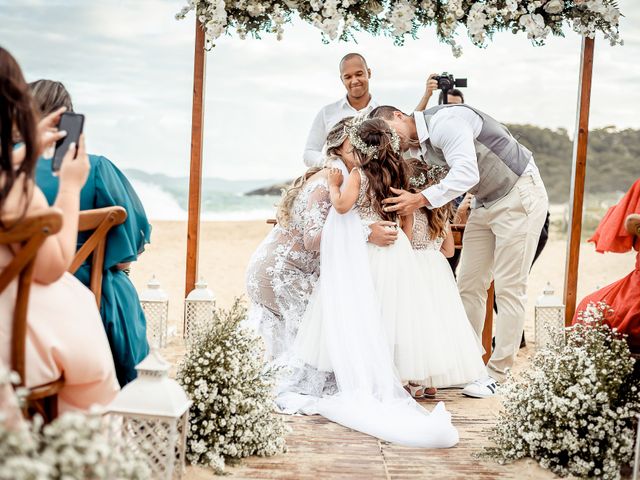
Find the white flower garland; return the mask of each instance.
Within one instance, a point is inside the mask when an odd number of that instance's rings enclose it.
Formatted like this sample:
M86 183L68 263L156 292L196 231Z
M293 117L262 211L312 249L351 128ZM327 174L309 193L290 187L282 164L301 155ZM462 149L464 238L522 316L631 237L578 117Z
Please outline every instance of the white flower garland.
M321 30L324 41L351 39L356 31L365 31L375 35L382 34L393 37L396 44L402 44L406 34L415 37L421 27L436 25L439 39L450 45L455 56L461 56L461 49L455 38L458 26L465 26L472 43L485 48L487 40L497 31L523 32L536 45L542 45L550 34L562 35L565 22L578 34L592 38L600 31L611 45L623 44L619 34L620 11L615 0L440 0L276 0L267 2L256 0L190 0L175 17L182 20L193 9L205 28L207 49L211 48L220 36L235 31L242 40L248 35L259 38L261 33L274 33L280 40L284 33L284 26L296 15Z

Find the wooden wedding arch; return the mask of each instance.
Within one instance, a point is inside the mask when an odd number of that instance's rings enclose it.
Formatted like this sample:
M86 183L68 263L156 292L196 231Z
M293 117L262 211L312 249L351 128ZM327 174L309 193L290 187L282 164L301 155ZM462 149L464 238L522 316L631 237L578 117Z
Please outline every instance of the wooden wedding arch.
M576 122L574 141L570 198L569 236L565 269L564 300L566 307L565 325L569 325L574 315L577 301L577 290L583 205L585 190L585 180L587 161L588 132L594 49L594 38L583 37L582 42ZM189 190L185 296L194 288L197 276L200 228L201 187L202 183L202 156L203 148L205 77L206 64L205 33L202 24L196 15L195 24L194 70Z

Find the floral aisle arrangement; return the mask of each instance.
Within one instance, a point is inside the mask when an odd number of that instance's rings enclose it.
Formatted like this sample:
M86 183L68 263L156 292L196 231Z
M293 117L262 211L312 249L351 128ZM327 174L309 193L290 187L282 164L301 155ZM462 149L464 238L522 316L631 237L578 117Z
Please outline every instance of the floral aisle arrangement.
M603 322L611 312L606 304L590 304L581 315L582 323L553 334L554 342L536 354L528 370L518 378L512 378L503 388L504 399L503 408L489 438L496 444L480 454L503 463L531 456L544 467L559 475L608 479L620 479L620 468L632 461L635 434L634 421L635 415L640 412L639 382L633 375L634 362L623 336L612 330Z
M40 417L36 417L33 422L17 421L7 418L5 413L0 413L0 480L52 480L56 479L75 480L110 480L114 479L141 480L151 479L151 473L144 460L138 457L136 453L125 447L124 439L110 437L101 415L85 415L78 413L66 413L48 425L43 426ZM0 390L8 385L9 375L5 371L0 373ZM4 406L8 405L5 400L1 402ZM5 389L1 395L7 395Z
M238 299L229 310L215 309L210 329L200 329L178 369L177 379L193 402L190 412L190 427L187 434L187 458L191 463L209 466L219 473L223 471L226 459L246 457L252 455L269 456L284 452L286 427L282 418L275 413L275 406L272 395L277 371L265 365L263 341L254 333L240 324L246 317L246 307Z
M189 0L187 5L175 16L181 20L193 9L205 28L207 48L211 48L219 36L235 31L241 39L248 35L259 38L262 33L273 33L281 40L285 26L296 16L320 29L325 41L339 39L348 40L359 30L375 35L382 34L393 37L396 43L402 44L406 35L415 38L419 29L428 26L435 26L440 40L451 45L454 56L461 56L461 49L456 40L458 27L466 28L472 43L482 48L496 31L524 32L535 45L542 45L550 34L562 36L565 23L577 33L593 38L597 32L602 32L612 45L622 44L619 34L620 11L615 0L357 0L274 0L270 1L250 0Z

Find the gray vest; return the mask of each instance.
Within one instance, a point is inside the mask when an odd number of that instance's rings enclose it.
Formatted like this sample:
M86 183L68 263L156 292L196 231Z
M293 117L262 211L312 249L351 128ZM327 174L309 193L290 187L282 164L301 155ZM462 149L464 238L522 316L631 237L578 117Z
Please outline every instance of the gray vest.
M483 122L481 130L478 136L474 141L479 171L479 183L469 191L475 195L476 205L488 207L506 195L513 187L524 171L532 157L532 153L515 139L510 133L506 127L488 115L467 105L455 105L451 104L433 107L423 112L427 126L429 131L429 122L435 113L444 108L469 108L479 115ZM426 142L427 154L425 161L429 164L448 166L442 150L433 146L429 138Z

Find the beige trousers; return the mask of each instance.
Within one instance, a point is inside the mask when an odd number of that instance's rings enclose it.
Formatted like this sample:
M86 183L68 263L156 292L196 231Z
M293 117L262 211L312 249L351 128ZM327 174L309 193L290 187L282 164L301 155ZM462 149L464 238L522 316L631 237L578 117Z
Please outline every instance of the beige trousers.
M528 275L548 208L548 198L542 179L536 174L522 176L507 195L491 206L472 209L464 233L458 282L461 297L468 317L477 335L481 338L483 330L488 289L492 280L494 281L498 314L495 320L495 348L487 366L488 374L501 382L514 362L519 346L524 325Z

